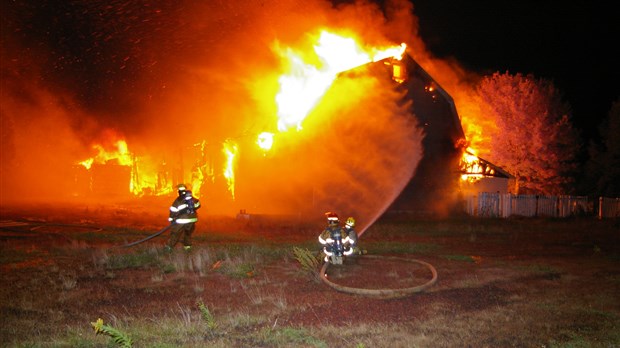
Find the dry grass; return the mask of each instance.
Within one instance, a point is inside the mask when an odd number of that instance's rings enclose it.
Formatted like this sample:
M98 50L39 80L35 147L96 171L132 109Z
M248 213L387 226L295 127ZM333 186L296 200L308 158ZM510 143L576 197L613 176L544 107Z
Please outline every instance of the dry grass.
M433 264L440 274L437 284L425 292L408 298L392 300L376 300L336 292L313 279L291 252L291 246L213 237L198 237L195 249L189 255L179 251L165 255L160 247L152 245L123 250L93 244L91 232L72 231L69 237L54 237L51 243L44 244L37 240L3 240L0 262L2 268L0 340L5 347L110 347L109 337L95 335L89 324L99 317L131 338L135 347L334 347L620 347L620 281L617 225L595 221L489 221L466 221L422 221L380 222L367 231L361 242L364 248L376 253L395 255L412 254ZM418 275L410 269L387 271L383 278L398 284L403 274ZM352 313L328 313L335 304ZM307 250L309 244L299 243L296 247Z

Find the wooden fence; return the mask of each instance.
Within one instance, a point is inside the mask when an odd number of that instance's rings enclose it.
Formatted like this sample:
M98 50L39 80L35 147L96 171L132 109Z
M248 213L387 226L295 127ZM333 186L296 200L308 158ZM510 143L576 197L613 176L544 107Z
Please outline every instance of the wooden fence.
M616 198L600 197L599 202L598 208L599 207L597 215L599 219L606 218L616 218L620 217L620 198Z
M586 215L595 215L599 218L616 218L620 217L620 198L614 198L600 197L597 201L585 196L554 196L532 195L519 195L482 192L476 195L472 195L465 198L465 207L466 213L472 216L483 217L499 217L506 218L512 216L535 217L564 217Z

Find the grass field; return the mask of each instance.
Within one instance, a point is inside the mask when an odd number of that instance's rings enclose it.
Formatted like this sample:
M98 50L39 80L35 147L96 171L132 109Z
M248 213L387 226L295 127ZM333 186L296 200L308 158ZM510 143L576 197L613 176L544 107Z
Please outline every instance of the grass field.
M131 248L116 247L151 234L152 226L115 224L116 219L91 219L83 224L64 223L60 217L52 220L4 215L0 232L1 312L0 338L3 347L428 347L620 347L620 234L619 221L588 218L556 220L540 219L481 220L477 219L425 220L411 218L381 219L364 233L359 242L369 255L416 259L431 263L437 270L438 282L423 292L399 298L383 299L338 292L322 283L317 274L321 263L303 262L294 250L302 250L318 258L317 232L310 226L274 220L254 224L225 218L209 217L194 237L194 249L189 255L180 250L168 255L161 250L166 235ZM429 275L407 262L378 261L360 256L329 272L333 281L350 282L361 288L404 289L426 281Z

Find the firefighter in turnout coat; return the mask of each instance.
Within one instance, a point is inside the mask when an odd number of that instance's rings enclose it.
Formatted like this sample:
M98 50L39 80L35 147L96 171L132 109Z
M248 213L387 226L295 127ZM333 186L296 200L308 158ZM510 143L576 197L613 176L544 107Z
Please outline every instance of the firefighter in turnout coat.
M359 248L358 243L358 236L356 231L355 230L355 220L353 217L349 217L346 221L345 225L344 230L349 239L349 248L351 248L353 252L352 255L362 254L362 252Z
M318 238L319 242L323 245L324 261L329 262L331 256L333 255L334 251L333 247L335 238L341 239L344 245L348 245L350 242L349 238L343 230L339 223L338 215L332 212L328 212L324 214L327 218L328 225L321 233ZM344 251L344 255L350 255L352 251L351 249Z
M201 207L200 202L197 198L193 197L192 192L188 190L186 185L182 184L177 186L178 196L173 202L169 210L169 217L168 219L172 225L169 239L164 251L171 252L182 236L182 242L185 251L191 251L191 236L195 229L195 224L198 220L197 214L197 210Z

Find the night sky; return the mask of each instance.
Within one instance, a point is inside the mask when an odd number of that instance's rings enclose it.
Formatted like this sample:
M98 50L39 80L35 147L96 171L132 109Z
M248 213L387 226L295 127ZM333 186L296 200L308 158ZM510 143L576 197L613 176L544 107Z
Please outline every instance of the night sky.
M620 74L618 67L620 56L617 46L620 41L620 21L611 5L603 5L599 2L581 1L562 2L556 1L446 1L436 0L414 0L414 13L418 17L421 37L433 54L441 58L454 57L467 69L489 75L495 71L527 74L532 73L536 78L551 79L572 107L575 126L583 131L584 138L589 139L596 136L598 123L607 115L612 103L620 98Z

